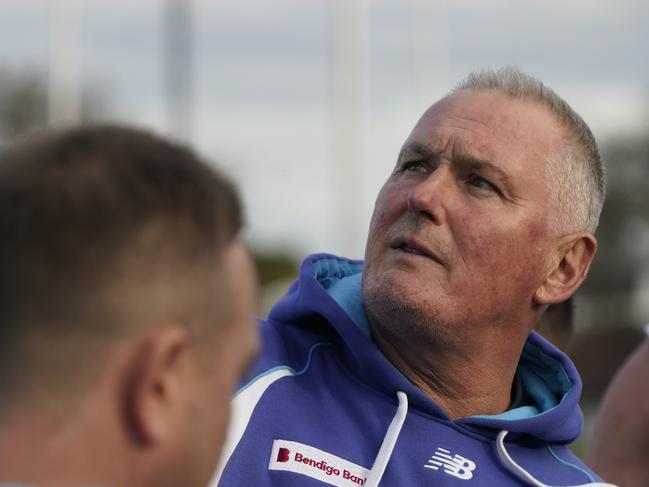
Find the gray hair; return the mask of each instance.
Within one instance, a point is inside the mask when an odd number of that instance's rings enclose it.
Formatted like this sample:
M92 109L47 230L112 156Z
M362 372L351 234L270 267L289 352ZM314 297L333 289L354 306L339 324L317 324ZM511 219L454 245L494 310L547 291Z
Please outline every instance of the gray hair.
M548 157L547 168L551 203L556 215L551 220L551 227L557 233L562 234L580 231L595 233L605 198L605 169L594 137L590 129L581 117L558 95L539 80L526 74L516 67L507 66L499 69L489 69L472 72L453 89L452 94L464 90L496 90L516 99L535 101L548 109L565 129L567 142L561 151Z

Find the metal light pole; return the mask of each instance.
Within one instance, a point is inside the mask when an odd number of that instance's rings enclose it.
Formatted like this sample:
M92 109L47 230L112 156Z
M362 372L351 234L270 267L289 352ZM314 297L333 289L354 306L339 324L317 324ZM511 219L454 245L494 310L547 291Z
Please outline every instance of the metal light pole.
M165 0L164 7L164 77L168 126L172 135L184 141L189 141L192 133L192 126L193 114L192 110L193 94L193 40L192 7L191 0Z
M366 231L363 211L367 124L369 30L368 9L368 0L333 0L332 5L332 42L333 100L332 133L333 160L331 166L333 188L332 205L338 251L357 256L362 256Z
M80 9L79 0L50 0L49 7L49 30L50 42L48 84L48 124L58 126L79 124L81 120L80 46Z

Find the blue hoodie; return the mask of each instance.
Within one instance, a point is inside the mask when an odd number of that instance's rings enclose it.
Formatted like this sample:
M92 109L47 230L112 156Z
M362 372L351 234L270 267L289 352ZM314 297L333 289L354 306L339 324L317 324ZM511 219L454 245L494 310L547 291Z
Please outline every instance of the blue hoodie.
M212 486L379 486L545 486L606 485L566 448L582 431L582 415L578 404L581 388L580 378L569 358L534 332L525 345L517 371L518 398L513 408L497 416L474 416L452 421L443 409L411 383L373 344L363 309L360 289L362 262L321 254L307 257L301 267L300 277L271 311L268 320L262 323L263 351L241 388L235 393L230 430Z

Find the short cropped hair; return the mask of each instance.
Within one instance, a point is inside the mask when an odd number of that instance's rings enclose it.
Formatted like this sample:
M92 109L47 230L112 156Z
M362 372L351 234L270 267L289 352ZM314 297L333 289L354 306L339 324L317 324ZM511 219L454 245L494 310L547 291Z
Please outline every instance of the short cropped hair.
M102 349L142 324L159 319L195 321L192 299L200 299L205 290L199 279L217 264L220 252L241 231L242 212L238 196L230 182L203 162L189 149L140 130L111 126L95 126L32 136L0 156L0 388L3 401L18 389L34 388L50 374L58 380L102 360Z
M548 109L555 117L565 130L567 140L564 149L557 154L552 154L546 162L551 202L554 213L551 224L555 233L569 233L580 231L595 233L605 198L605 169L594 137L589 127L567 102L539 80L514 67L509 66L498 69L489 69L473 72L456 86L453 93L463 90L496 90L516 99L535 101Z

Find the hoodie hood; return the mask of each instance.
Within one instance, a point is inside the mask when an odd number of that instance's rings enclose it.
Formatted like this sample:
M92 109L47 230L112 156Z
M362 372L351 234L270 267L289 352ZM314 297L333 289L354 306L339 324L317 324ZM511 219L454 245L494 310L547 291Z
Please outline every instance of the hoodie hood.
M283 298L270 312L269 320L284 323L316 323L324 329L318 330L340 344L350 370L359 375L364 382L385 393L393 395L400 391L406 393L411 407L444 420L451 421L443 409L417 388L387 359L373 342L363 308L360 288L363 265L362 261L346 259L327 254L316 254L306 258L301 266L300 275ZM524 347L517 370L518 400L512 409L498 415L465 417L453 422L458 427L493 440L500 431L505 430L513 437L517 435L528 435L545 442L572 443L582 431L583 419L578 403L581 392L581 382L574 366L568 357L533 331Z

